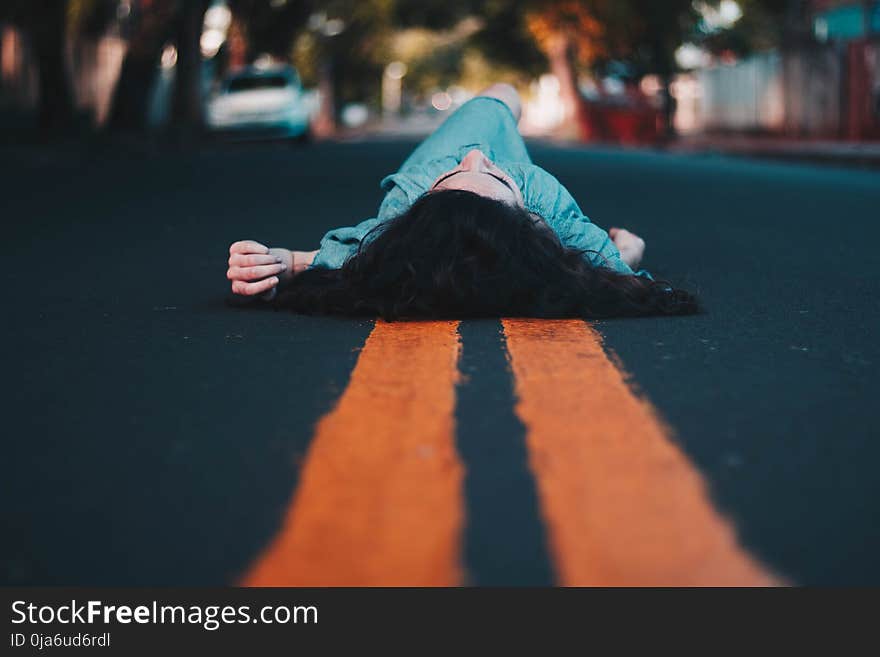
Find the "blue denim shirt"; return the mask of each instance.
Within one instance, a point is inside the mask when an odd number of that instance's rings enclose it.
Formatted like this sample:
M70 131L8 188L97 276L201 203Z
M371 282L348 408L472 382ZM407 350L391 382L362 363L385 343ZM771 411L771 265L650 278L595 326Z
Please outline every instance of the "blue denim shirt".
M507 106L494 98L478 97L463 104L437 131L418 147L398 171L383 178L380 184L385 196L376 215L354 226L334 229L324 235L312 267L340 268L348 258L355 254L366 234L375 227L404 213L433 183L440 175L456 167L470 150L478 148L512 178L520 188L527 210L542 217L559 238L563 245L583 252L585 257L596 266L604 266L625 274L635 273L621 258L618 249L605 231L590 221L564 186L551 174L531 162L516 126L516 121ZM652 278L647 271L641 270L636 275Z

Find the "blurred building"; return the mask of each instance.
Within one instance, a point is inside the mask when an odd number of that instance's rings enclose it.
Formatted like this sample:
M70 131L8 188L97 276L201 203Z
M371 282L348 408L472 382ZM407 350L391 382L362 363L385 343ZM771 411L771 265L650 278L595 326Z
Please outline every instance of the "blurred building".
M814 0L808 3L800 24L790 31L798 38L789 38L780 50L756 54L732 63L716 63L679 77L674 90L678 103L677 125L685 133L715 131L765 133L803 138L862 140L880 139L880 1Z

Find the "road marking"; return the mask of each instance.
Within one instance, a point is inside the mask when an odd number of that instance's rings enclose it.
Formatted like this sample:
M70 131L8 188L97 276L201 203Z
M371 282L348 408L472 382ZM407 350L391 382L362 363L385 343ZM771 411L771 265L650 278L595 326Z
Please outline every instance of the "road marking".
M347 388L335 408L319 422L289 512L276 538L243 579L244 586L452 586L461 583L460 546L464 522L463 469L454 447L454 412L459 353L458 322L377 322L361 352Z
M544 320L510 319L502 321L515 380L516 412L527 428L527 445L560 584L569 586L612 585L770 585L783 583L749 556L738 544L732 527L712 506L704 481L682 452L669 438L671 434L649 403L634 396L622 372L606 357L599 334L582 320Z

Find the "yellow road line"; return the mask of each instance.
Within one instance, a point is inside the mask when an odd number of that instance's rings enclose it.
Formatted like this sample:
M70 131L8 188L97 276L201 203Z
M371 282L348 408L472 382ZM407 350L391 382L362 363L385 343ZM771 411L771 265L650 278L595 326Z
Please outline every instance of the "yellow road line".
M242 580L244 585L259 586L447 586L461 583L460 546L464 518L462 484L463 470L454 445L454 411L459 351L458 322L377 322L363 348L348 385L334 410L319 422L290 508L278 535Z
M551 553L562 585L770 585L782 583L740 548L733 530L711 505L704 480L669 437L670 433L647 402L636 397L603 351L600 335L582 320L509 320L503 322L518 397L516 412L527 428L527 445L549 537Z

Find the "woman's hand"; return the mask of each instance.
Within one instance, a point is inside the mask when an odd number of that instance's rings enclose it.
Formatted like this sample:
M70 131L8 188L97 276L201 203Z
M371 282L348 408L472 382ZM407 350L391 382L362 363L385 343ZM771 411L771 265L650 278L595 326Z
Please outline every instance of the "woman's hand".
M641 238L633 233L624 229L611 227L608 232L609 236L617 247L621 254L621 258L631 269L636 270L641 263L645 249L645 241Z
M285 249L276 248L271 249L255 241L243 240L230 245L227 276L231 283L232 292L239 295L252 296L267 293L274 295L274 289L283 279L288 280L293 276L293 253Z
M292 280L295 275L307 269L313 262L318 252L293 251L279 247L270 248L251 240L234 242L230 247L229 267L227 277L232 283L232 291L237 294L249 296L260 295L263 299L268 301L275 297L278 288L283 287Z

